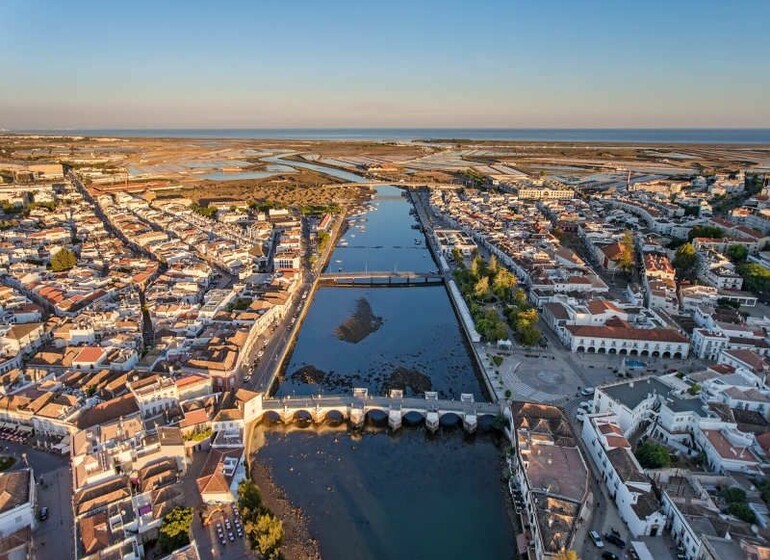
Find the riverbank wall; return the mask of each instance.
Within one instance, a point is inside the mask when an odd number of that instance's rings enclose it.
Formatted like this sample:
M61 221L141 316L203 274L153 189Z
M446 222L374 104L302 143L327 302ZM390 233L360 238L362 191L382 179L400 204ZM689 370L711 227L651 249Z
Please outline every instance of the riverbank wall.
M419 197L412 190L408 190L409 198L415 209L432 257L444 279L444 285L456 316L464 332L479 374L489 399L493 402L498 402L499 398L492 381L491 374L477 348L479 337L467 306L455 284L448 266L444 266L446 262L438 247L438 243L436 239L425 209Z

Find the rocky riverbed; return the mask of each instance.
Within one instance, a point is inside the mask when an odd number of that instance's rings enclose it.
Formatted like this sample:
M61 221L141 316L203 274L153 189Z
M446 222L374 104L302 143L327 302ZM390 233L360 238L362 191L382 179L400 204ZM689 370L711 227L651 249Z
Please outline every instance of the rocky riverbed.
M375 315L368 300L362 297L356 301L355 310L351 316L338 326L335 332L338 339L355 344L360 342L368 336L378 330L383 325L383 318Z

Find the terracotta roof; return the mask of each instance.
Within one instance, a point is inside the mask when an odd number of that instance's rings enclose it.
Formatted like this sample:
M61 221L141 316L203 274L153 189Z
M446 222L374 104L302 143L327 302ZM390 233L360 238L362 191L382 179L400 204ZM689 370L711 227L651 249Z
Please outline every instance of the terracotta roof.
M9 472L0 473L0 513L4 513L26 503L29 499L29 494L31 470L28 468Z
M566 328L575 336L594 338L602 338L636 340L663 342L683 343L687 343L688 339L675 330L670 328L638 329L631 327L609 326L569 325Z
M86 346L80 350L73 360L73 362L84 363L97 363L104 356L106 351L102 347L94 346Z

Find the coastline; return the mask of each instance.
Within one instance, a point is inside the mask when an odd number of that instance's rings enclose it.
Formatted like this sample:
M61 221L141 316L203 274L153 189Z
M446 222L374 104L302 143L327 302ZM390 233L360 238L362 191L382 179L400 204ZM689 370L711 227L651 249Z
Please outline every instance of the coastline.
M263 503L282 521L284 530L284 538L281 547L282 556L287 560L321 560L320 548L317 540L312 537L308 525L305 513L291 503L282 489L276 485L268 467L253 458L250 467L250 478L259 488Z

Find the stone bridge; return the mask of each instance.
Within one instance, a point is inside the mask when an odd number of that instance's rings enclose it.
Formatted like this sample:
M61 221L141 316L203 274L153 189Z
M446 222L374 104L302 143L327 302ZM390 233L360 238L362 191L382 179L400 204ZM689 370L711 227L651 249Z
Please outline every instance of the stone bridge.
M391 390L388 397L370 396L367 389L354 389L352 396L334 396L288 397L263 400L260 418L269 413L276 415L286 424L293 422L300 415L305 415L317 423L323 423L328 415L333 413L348 421L355 427L362 427L368 413L374 411L382 412L387 415L389 427L394 430L399 429L405 416L411 413L417 413L424 419L427 428L433 433L438 429L441 418L447 415L455 415L462 420L464 429L471 433L476 430L479 416L497 416L502 414L501 405L485 402L475 402L472 394L461 394L460 400L440 400L436 392L426 392L423 398L416 397L406 398L401 390Z

